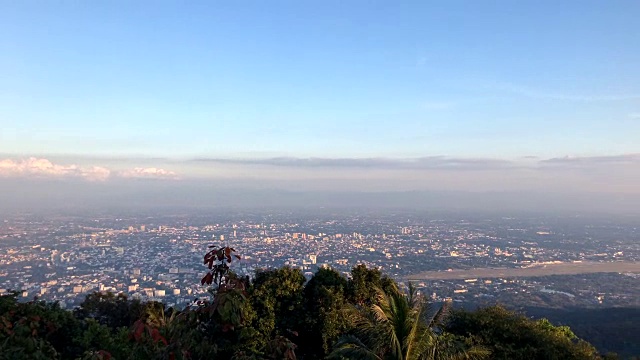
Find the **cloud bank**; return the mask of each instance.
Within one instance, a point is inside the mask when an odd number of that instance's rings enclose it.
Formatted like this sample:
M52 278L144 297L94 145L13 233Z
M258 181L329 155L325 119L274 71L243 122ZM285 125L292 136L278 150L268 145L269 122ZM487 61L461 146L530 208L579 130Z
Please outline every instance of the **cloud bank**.
M540 161L540 164L545 165L568 166L576 166L583 167L587 166L610 165L630 165L628 166L640 165L640 153L636 153L634 154L628 154L605 156L579 157L572 157L568 156L548 159Z
M120 172L119 176L126 178L145 178L174 179L178 178L177 174L173 171L153 167L147 168L136 167L136 168Z
M367 208L434 208L507 210L512 209L554 211L560 210L597 211L624 213L640 212L640 154L620 154L608 156L569 156L549 158L527 157L508 160L487 158L458 158L439 156L400 159L388 158L314 158L279 157L246 159L220 158L176 159L45 158L35 157L18 159L10 158L0 160L0 211L88 206L100 209L134 206L149 207L268 206L359 206Z
M313 157L229 158L216 157L175 160L167 159L134 159L42 158L8 159L0 160L0 179L35 180L47 179L76 180L108 184L115 187L134 180L165 180L169 190L182 186L192 186L197 188L204 183L217 181L240 186L245 189L281 189L301 191L426 191L523 191L640 194L640 153L603 156L539 158L535 157L517 158L509 160L492 158L460 158L441 156L432 156L413 158L330 158Z
M377 158L309 158L279 157L259 159L202 158L193 159L194 162L207 163L234 164L232 165L264 165L282 167L325 168L351 168L402 169L427 170L431 169L452 170L480 170L514 167L517 165L510 161L498 159L472 158L452 158L441 156L426 157L403 159Z
M8 159L0 160L0 177L23 178L70 178L83 179L89 181L105 181L111 178L117 177L124 178L145 178L168 179L177 179L178 177L175 172L159 168L135 168L121 171L117 171L101 166L79 166L75 164L67 165L57 164L47 159L31 157L24 159Z
M8 159L0 160L0 176L9 177L69 177L82 178L93 181L102 181L107 179L111 174L111 170L99 166L95 166L83 168L76 165L63 165L55 164L46 159L37 158L31 158L19 160Z

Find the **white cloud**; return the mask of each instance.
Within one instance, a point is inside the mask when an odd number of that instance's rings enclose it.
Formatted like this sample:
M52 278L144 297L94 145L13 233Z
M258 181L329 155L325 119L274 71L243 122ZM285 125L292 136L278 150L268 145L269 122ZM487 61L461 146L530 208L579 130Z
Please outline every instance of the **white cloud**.
M453 158L441 156L428 156L426 157L401 159L393 158L305 158L287 157L265 158L260 159L204 158L193 159L194 162L231 164L236 165L265 165L298 168L331 168L378 169L394 169L398 170L402 169L425 170L480 170L503 169L517 166L516 164L508 160L496 159L474 158Z
M29 157L31 158L18 160L8 159L0 160L0 176L7 177L78 177L93 181L102 181L107 179L110 175L110 170L105 168L96 166L86 168L80 167L74 164L70 165L65 165L55 164L48 159Z
M106 168L98 166L93 166L87 171L83 171L82 176L84 178L95 181L103 181L107 179L108 179L111 174L110 170Z
M548 159L540 161L540 164L544 165L548 165L568 167L573 167L577 166L586 167L590 167L606 165L623 165L627 166L640 164L640 153L631 153L627 154L613 155L580 157L572 156L568 156Z
M68 165L57 164L47 159L31 157L26 159L8 159L0 160L0 177L48 178L77 178L84 179L88 181L104 181L114 176L126 178L147 178L170 179L178 179L176 172L160 168L141 168L139 167L122 171L114 171L108 168L100 166L92 166L82 167L74 164Z
M151 167L147 168L136 167L136 168L120 172L119 176L127 178L147 178L170 179L177 179L178 177L176 173L172 171L160 168Z

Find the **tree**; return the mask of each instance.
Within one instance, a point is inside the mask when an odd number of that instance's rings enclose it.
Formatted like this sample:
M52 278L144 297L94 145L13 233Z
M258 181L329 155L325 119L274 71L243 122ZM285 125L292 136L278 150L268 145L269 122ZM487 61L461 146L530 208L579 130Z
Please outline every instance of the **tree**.
M451 336L444 338L438 334L440 323L448 311L448 307L444 306L434 313L430 311L429 305L422 296L417 295L415 289L410 285L408 294L403 294L395 287L386 291L376 288L376 302L370 306L360 307L354 307L351 312L351 318L355 326L353 333L343 337L328 358L337 359L343 358L354 359L386 359L401 360L434 359L479 359L487 357L489 353L485 349L475 346L464 348Z
M130 359L203 359L217 357L218 353L218 347L214 339L207 338L207 332L200 327L201 323L196 311L188 309L181 311L171 308L167 309L163 306L148 306L145 317L137 321L133 326L129 337L133 345Z
M96 319L99 323L114 329L120 327L128 327L145 314L145 305L136 299L132 300L128 299L127 295L122 293L116 294L109 292L94 292L87 295L84 300L75 311L75 316L80 319L89 318Z
M34 300L26 303L17 303L17 292L0 298L0 359L46 359L71 358L81 354L74 346L73 341L79 330L79 324L70 312L60 308L57 303L47 303L43 301Z
M212 283L219 287L224 282L226 277L230 272L230 267L229 265L234 257L240 260L241 256L234 254L236 250L228 246L220 246L213 245L209 246L211 250L204 255L204 264L207 265L209 270L201 280L202 285L206 284L211 285Z
M343 315L343 310L347 303L345 296L347 285L347 280L335 270L328 268L320 268L306 284L304 290L304 304L305 324L299 338L299 350L306 357L324 358L329 352L334 342L350 328L350 323Z
M255 312L252 325L258 334L263 347L277 336L295 337L304 323L303 305L303 292L305 279L300 270L287 267L257 272L249 291L249 295L252 308Z
M395 286L395 282L387 276L382 274L378 269L370 269L360 263L351 270L351 278L348 282L347 292L347 296L350 302L360 305L371 305L375 303L377 294L376 289L381 289L391 291Z
M374 269L359 266L353 269L350 281L329 268L319 269L307 283L300 270L287 267L257 272L253 281L236 276L229 268L221 267L216 278L216 264L229 264L227 250L214 247L215 260L220 252L224 255L221 261L212 263L204 283L215 286L211 289L212 299L201 301L182 310L167 308L161 303L132 301L121 295L95 293L88 296L79 309L73 312L61 309L57 304L40 301L18 302L18 293L0 296L0 360L40 359L87 360L140 359L144 360L217 359L250 360L296 360L296 353L307 360L330 358L402 360L475 359L486 357L489 349L495 359L591 359L599 357L592 345L578 339L568 327L555 326L547 320L532 320L499 307L482 309L472 312L456 311L449 317L448 303L435 310L410 284L407 292L400 292L395 282Z
M537 320L532 320L508 310L500 306L493 306L472 312L461 310L454 311L446 327L447 331L462 336L474 336L492 351L492 359L551 359L589 359L600 358L595 348L586 342L578 339L568 327L560 326L555 326L545 319Z
M74 339L74 344L83 351L82 360L93 360L122 359L127 359L131 352L132 348L129 341L129 332L128 328L122 328L115 330L108 327L91 318L86 318L82 323L80 332Z

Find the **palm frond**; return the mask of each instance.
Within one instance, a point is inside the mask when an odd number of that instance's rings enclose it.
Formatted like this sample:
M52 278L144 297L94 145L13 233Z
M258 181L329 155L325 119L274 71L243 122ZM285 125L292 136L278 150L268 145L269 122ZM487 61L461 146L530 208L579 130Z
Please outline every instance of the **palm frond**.
M443 324L446 318L450 313L451 309L451 302L447 301L443 303L443 305L436 312L431 318L428 322L428 327L433 329Z
M418 301L420 301L420 297L418 293L418 291L416 287L412 282L408 282L408 294L407 292L408 301L411 306L415 306Z
M473 360L487 358L487 352L485 348L464 346L453 339L437 330L449 313L451 304L447 302L434 312L430 310L430 303L423 297L418 294L410 283L407 295L393 289L386 292L381 289L376 289L376 302L368 307L352 307L346 312L355 327L352 335L343 338L336 346L334 351L330 354L330 358L342 357L352 359L382 359L407 360L466 359Z
M491 353L489 349L479 345L471 345L460 340L454 337L450 334L445 333L441 335L434 337L434 342L428 357L423 358L426 360L483 360L489 358Z
M351 335L347 335L337 342L335 348L327 357L327 359L340 359L369 360L383 360L380 356L373 351L357 337Z
M409 329L404 341L405 353L405 360L414 359L422 347L424 342L423 338L425 330L422 322L421 322L423 307L415 303L414 304L411 316L406 319L406 325Z
M489 348L479 345L475 345L465 351L466 357L463 359L468 360L483 360L489 358L491 354L491 350Z
M492 352L488 349L480 346L476 346L472 348L465 350L459 350L456 352L436 352L433 360L483 360L488 359Z

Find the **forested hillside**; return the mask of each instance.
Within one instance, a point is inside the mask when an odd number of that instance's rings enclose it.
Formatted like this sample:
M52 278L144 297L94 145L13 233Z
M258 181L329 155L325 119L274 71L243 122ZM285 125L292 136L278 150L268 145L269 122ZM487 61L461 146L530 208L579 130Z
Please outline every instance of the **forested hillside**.
M377 270L360 266L354 267L348 279L331 269L321 267L308 282L300 271L288 267L258 271L252 279L235 276L228 267L234 258L233 248L214 248L203 259L209 270L202 280L203 286L211 286L211 299L196 302L185 309L174 309L157 302L143 302L127 298L125 294L97 293L89 295L78 309L71 311L62 310L56 305L35 300L27 303L18 303L16 294L0 297L0 359L314 359L593 359L602 357L592 345L577 338L569 328L555 326L546 320L532 320L499 307L491 307L474 311L452 310L450 303L431 304L410 285L398 284Z
M622 356L628 357L640 354L640 308L606 308L602 309L584 308L554 309L544 308L525 308L526 314L537 318L546 318L554 323L569 326L576 335L588 341L602 352L615 352Z

